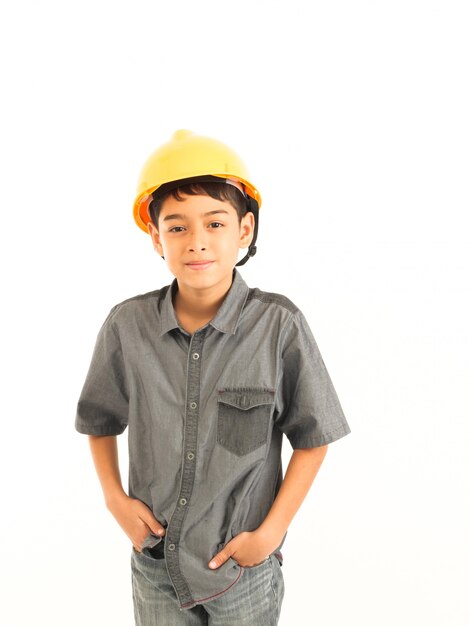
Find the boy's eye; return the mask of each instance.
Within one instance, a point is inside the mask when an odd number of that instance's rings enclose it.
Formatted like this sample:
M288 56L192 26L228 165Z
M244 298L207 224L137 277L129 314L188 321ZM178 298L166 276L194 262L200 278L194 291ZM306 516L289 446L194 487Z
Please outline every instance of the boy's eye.
M176 226L169 229L169 232L182 232L174 229L181 229L185 228L180 226ZM217 224L219 228L220 227L224 225L223 224L219 222L213 222L209 225L212 226L215 224Z

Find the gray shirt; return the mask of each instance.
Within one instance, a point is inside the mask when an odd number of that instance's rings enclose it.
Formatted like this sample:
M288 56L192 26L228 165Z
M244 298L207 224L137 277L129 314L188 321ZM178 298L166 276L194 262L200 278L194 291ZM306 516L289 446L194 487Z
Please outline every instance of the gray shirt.
M78 403L75 427L80 433L96 435L120 435L128 426L129 470L128 495L144 502L167 531L163 542L165 563L181 607L186 609L225 593L245 571L232 557L214 571L207 566L211 558L239 532L255 530L266 517L279 490L283 477L281 447L284 433L294 449L323 446L351 432L331 380L306 319L298 307L286 296L249 287L235 267L232 284L214 318L191 335L178 324L172 299L178 288L176 277L170 285L125 300L113 306L99 330L90 365ZM152 548L162 539L151 533L143 544ZM282 548L287 532L273 554L282 562Z

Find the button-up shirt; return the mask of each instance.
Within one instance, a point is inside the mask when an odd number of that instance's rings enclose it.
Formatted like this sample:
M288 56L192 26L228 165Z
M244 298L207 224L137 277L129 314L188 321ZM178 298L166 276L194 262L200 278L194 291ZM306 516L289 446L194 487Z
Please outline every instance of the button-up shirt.
M283 480L281 449L284 433L294 449L326 445L351 432L311 330L301 310L286 296L249 287L235 267L231 286L213 319L190 335L178 322L173 304L178 285L177 280L159 289L132 297L113 306L99 330L90 365L78 403L74 427L81 433L95 435L119 435L128 427L129 475L128 494L146 504L166 530L164 541L151 532L143 546L152 547L162 540L168 573L182 609L208 601L228 591L244 573L244 567L231 557L214 571L208 567L209 560L240 532L254 530L265 520ZM273 553L282 562L281 548L287 533Z

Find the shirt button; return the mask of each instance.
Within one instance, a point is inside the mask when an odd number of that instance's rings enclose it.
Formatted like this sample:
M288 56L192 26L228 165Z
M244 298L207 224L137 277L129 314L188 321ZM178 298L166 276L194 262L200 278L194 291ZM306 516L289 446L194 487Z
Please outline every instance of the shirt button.
M181 505L184 505L182 506L186 505L187 501L186 498L181 498L179 501Z
M168 545L168 549L172 551L175 550L176 547L175 544L172 543Z
M199 359L199 356L201 356L197 353L193 353L192 358L195 360Z
M194 458L194 454L191 452L190 451L187 455L187 457L189 460L193 460Z
M190 406L193 410L194 409L197 407L197 403L195 402L191 402Z

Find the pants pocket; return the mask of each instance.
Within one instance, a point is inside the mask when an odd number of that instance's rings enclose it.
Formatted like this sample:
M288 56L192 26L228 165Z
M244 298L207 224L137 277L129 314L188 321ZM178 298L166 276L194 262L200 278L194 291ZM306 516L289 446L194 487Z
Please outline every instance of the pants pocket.
M261 562L252 566L241 566L245 569L250 570L261 569L261 568L269 565L269 562L271 558L271 556L269 556Z
M263 566L267 565L271 557L271 554L267 557L261 562L252 566L243 566L238 563L234 558L230 557L229 558L228 560L232 562L234 564L243 569L255 569L260 568ZM216 551L219 552L223 549L226 544L224 543L218 543Z
M162 543L164 538L151 532L144 540L142 545L142 549L149 548L153 548L158 545Z
M164 542L162 541L153 547L149 547L145 548L147 554L153 558L158 559L162 559L165 557L164 550Z
M152 533L150 533L145 539L142 545L142 548L140 552L135 549L134 546L132 547L133 553L137 556L144 557L152 559L163 559L165 555L164 554L164 536L163 538Z
M274 403L274 397L275 391L268 389L262 390L254 388L243 388L235 389L218 389L218 399L217 442L231 452L239 456L243 456L255 450L267 442L270 420Z
M241 567L235 559L231 557L230 556L226 562L226 564L227 566L230 562L234 567L238 568L242 568ZM217 546L216 552L218 553L219 552L223 549L226 544L224 543L219 543Z

